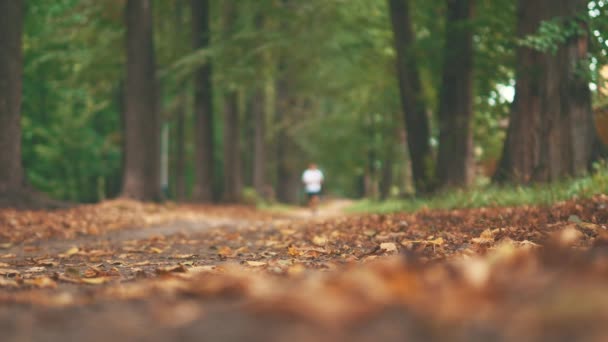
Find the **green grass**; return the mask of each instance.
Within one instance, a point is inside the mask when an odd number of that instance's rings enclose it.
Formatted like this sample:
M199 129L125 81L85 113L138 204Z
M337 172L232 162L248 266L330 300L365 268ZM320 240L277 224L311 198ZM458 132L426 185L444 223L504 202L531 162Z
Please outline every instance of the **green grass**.
M495 185L481 186L465 190L450 191L437 194L427 198L397 199L391 199L384 201L362 200L349 207L347 211L354 212L383 213L398 212L413 212L423 208L436 209L449 209L464 208L510 206L531 204L544 205L575 198L588 198L598 194L608 193L608 166L599 165L593 174L583 177L564 181L559 183L529 186L499 186Z

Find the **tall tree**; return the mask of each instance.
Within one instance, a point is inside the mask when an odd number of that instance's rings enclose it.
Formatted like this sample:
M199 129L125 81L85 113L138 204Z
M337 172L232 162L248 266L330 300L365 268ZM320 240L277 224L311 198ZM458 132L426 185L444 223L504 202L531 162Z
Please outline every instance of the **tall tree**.
M194 191L193 196L196 201L208 202L212 200L213 169L214 168L213 155L213 122L212 83L211 79L212 75L212 68L210 62L206 62L196 70L195 79L195 108L194 112L195 118L195 140L196 144L195 149L195 167L196 173ZM208 47L210 43L210 8L208 0L191 0L192 15L193 49L203 49Z
M223 200L227 202L236 202L240 201L242 193L242 176L241 167L242 163L241 158L240 128L239 109L239 94L236 84L229 83L225 85L223 97L223 109L224 119L223 123L224 165L224 189ZM229 1L224 4L223 12L224 37L227 41L231 39L235 31L236 18L238 14L235 1ZM230 58L237 58L233 53Z
M21 190L23 181L23 173L21 155L21 125L20 120L22 85L21 75L23 62L22 55L22 39L24 8L22 0L0 1L0 152L0 196L9 196Z
M261 82L256 85L252 101L254 133L253 146L253 159L252 174L253 186L258 194L263 194L265 189L266 149L265 139L266 133L266 121L265 110L266 106L265 95L264 82ZM263 29L264 25L264 17L261 13L256 16L255 21L256 28L259 30Z
M474 9L474 0L447 0L447 15L442 82L439 110L439 143L436 172L437 180L442 187L461 186L467 186L472 182L474 175L473 143L472 130L473 102L473 34L471 21Z
M174 169L175 175L175 194L176 200L181 201L185 200L186 196L185 171L186 171L186 154L185 147L186 137L185 133L186 111L185 105L186 101L183 94L180 94L178 99L179 103L176 109L176 121L175 144L175 148L176 152Z
M536 1L518 0L518 35L526 44L517 50L516 92L502 158L495 176L495 180L511 180L519 183L555 181L566 176L576 175L587 170L593 158L593 147L597 139L591 109L591 96L587 79L584 75L588 70L585 62L588 52L588 41L586 24L580 18L587 13L586 0L540 0ZM552 40L537 34L541 25L553 25L560 29L562 39ZM538 41L548 43L541 46L534 43Z
M299 176L297 167L298 157L302 154L297 152L297 147L290 131L290 123L293 119L294 105L292 89L284 59L286 57L282 56L280 58L277 78L275 82L275 91L276 95L275 110L275 121L278 126L275 137L276 151L276 166L277 188L276 193L278 200L284 203L297 203L298 197Z
M410 13L410 5L409 0L388 0L392 27L394 38L394 44L397 55L397 68L402 109L407 132L408 147L411 160L413 180L417 192L426 192L430 190L432 181L429 168L432 160L430 145L430 127L422 94L422 88L417 63L413 51L414 38L413 25Z
M157 80L155 74L155 55L153 41L152 16L152 4L150 0L128 0L126 4L127 54L124 121L125 159L122 196L144 200L160 200L162 193L160 183L160 118L157 101Z
M186 84L180 83L177 88L175 114L175 136L174 140L175 154L174 165L175 195L175 199L179 201L185 200L186 196L186 185L185 181L186 163L186 132L185 134L187 101L186 91L188 88ZM179 0L175 1L174 32L179 32L184 30L184 11L186 8L186 0ZM180 48L183 44L174 44L175 58L179 58L184 51Z

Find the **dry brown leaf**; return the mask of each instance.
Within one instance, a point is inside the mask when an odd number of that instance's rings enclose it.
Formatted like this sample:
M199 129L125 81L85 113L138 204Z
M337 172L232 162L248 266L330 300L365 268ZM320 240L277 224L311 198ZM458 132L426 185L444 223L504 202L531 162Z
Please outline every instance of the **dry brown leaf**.
M8 278L0 277L0 287L10 287L15 288L19 287L19 284L14 279Z
M387 252L397 252L398 250L396 244L391 242L387 242L385 243L381 243L380 246L381 249Z
M180 264L171 266L164 267L160 267L156 269L156 273L159 274L165 274L169 273L176 272L180 273L187 272L187 268L184 267L184 265Z
M56 282L50 278L48 277L36 277L38 278L28 279L24 280L24 284L34 286L40 288L56 288L57 286Z
M259 267L267 265L267 263L266 262L254 261L246 261L246 264L249 266L255 267Z
M12 269L0 268L0 275L5 276L15 276L20 274L20 272L14 269Z
M41 266L50 267L55 267L59 265L60 264L52 259L41 259L36 261L36 264Z

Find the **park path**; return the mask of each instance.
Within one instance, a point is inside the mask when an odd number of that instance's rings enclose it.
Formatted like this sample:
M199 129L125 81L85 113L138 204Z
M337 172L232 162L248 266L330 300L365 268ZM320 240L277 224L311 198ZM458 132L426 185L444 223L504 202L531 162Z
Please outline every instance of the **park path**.
M309 222L314 223L345 215L345 209L352 205L353 201L346 199L331 199L321 204L317 213L313 214L307 207L293 207L282 211L270 220L266 216L262 217L248 216L240 217L236 216L228 217L207 216L203 215L195 218L181 219L145 227L134 227L106 232L99 235L82 235L72 239L53 238L46 240L35 241L26 245L18 244L0 251L6 254L13 254L20 258L34 258L38 256L57 254L74 246L85 248L98 245L102 243L108 245L117 245L125 241L142 240L176 235L189 236L207 232L215 229L219 229L231 232L250 227L255 227L263 231L290 224L301 224Z

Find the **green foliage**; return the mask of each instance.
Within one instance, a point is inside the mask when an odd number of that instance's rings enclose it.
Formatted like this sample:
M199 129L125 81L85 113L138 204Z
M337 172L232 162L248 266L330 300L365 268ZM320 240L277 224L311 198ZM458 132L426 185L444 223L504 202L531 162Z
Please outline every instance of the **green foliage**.
M367 200L361 200L348 209L353 212L387 213L392 212L412 212L427 208L432 209L448 209L524 205L546 205L565 200L576 198L588 198L594 195L608 193L608 165L604 162L595 165L594 172L584 177L564 181L560 183L529 186L480 186L466 190L451 191L435 195L429 198L393 199L382 202Z
M117 89L121 73L122 55L115 52L120 45L123 29L119 22L114 19L111 6L106 7L91 1L59 0L37 0L28 2L24 42L23 146L23 160L30 182L37 188L57 198L75 201L95 201L116 193L120 175L120 118L118 110Z
M378 184L382 178L382 171L390 164L395 172L393 187L401 194L408 192L408 163L395 67L393 41L386 0L318 0L282 2L274 0L234 1L235 15L230 26L226 27L225 2L211 1L212 43L208 48L192 51L191 16L188 1L154 0L154 24L158 71L162 91L159 101L163 118L175 130L176 112L181 105L186 105L186 180L189 187L193 181L192 74L200 65L213 63L216 174L222 176L222 93L229 88L238 90L245 105L254 87L262 87L268 97L266 105L269 178L274 177L274 137L279 130L285 130L296 143L300 161L316 160L326 173L328 190L344 196L362 196L364 178ZM123 0L29 0L24 41L23 158L29 178L34 186L58 198L79 201L96 201L116 194L119 189L121 174L121 86L124 70L124 45ZM556 46L573 35L583 34L576 20L556 19L544 23L536 34L518 42L516 35L516 3L511 0L476 0L476 18L470 22L475 33L475 70L474 135L478 160L491 162L500 156L510 104L501 94L499 87L513 87L516 48L521 44L545 51L553 51ZM436 113L442 72L446 1L411 0L415 39L412 50L419 62L423 96L428 106L433 136L437 135ZM589 31L592 35L590 63L597 68L607 63L608 1L590 1ZM277 123L275 80L287 76L293 97L286 120ZM220 191L221 179L216 179L215 189ZM286 62L282 69L277 67L280 59ZM247 114L247 106L242 106L243 119ZM243 146L245 154L250 146ZM258 201L252 193L251 201Z
M520 45L528 47L541 52L547 53L556 54L560 46L570 39L572 38L581 36L586 34L586 30L582 27L581 22L584 22L586 17L582 16L581 18L566 18L558 17L548 20L542 22L536 34L526 36L518 42Z

